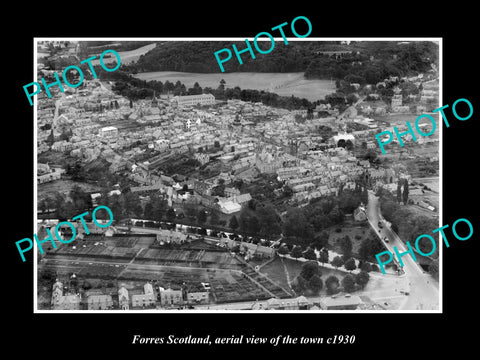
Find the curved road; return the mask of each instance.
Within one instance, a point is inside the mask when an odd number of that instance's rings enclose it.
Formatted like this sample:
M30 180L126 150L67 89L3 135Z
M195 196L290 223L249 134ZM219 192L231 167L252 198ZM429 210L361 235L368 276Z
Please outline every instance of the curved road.
M403 269L408 280L409 288L409 293L408 300L403 303L400 310L440 310L439 305L440 298L439 295L438 282L431 277L428 273L425 273L418 263L414 261L410 254L407 254L401 258L404 264ZM407 248L398 236L383 222L384 226L379 233L378 225L378 221L383 221L383 217L381 216L378 198L369 190L368 195L367 217L372 227L377 233L382 240L385 235L390 241L384 244L388 251L392 252L396 258L393 248L395 245L400 253L406 252Z

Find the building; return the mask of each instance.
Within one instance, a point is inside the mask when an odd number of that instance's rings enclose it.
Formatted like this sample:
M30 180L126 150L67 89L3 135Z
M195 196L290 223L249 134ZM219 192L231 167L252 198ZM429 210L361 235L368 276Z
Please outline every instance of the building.
M63 169L55 168L54 168L52 172L37 176L37 183L40 184L52 181L58 180L61 178L61 174L65 171Z
M190 304L204 304L209 302L209 295L208 291L194 291L190 292L187 292L187 302Z
M154 294L153 287L151 283L145 283L144 288L144 293L147 294Z
M241 211L242 208L241 205L236 202L234 202L230 200L222 200L218 202L218 203L220 211L225 214L230 214L235 213Z
M358 306L363 304L363 302L358 296L354 295L347 294L342 296L340 295L333 296L320 299L320 305L321 309L326 310L355 310Z
M111 126L107 126L100 129L100 136L107 139L114 138L118 136L118 129L115 127Z
M168 243L172 242L173 243L182 243L186 241L187 239L187 235L183 233L172 230L163 229L159 229L157 234L156 237L158 243L161 244L165 242Z
M112 308L113 304L113 301L111 295L89 295L87 299L88 310L106 310Z
M63 284L57 279L53 285L52 289L51 310L80 310L80 296L73 294L67 295L63 295Z
M155 296L152 292L148 294L135 294L131 296L132 300L132 307L134 308L138 308L138 307L142 308L149 307L156 304L155 303L156 301Z
M176 102L177 106L180 107L188 106L203 105L211 105L215 104L215 97L211 94L200 94L198 95L177 96L173 97L172 102Z
M128 290L124 287L122 286L118 291L119 305L120 309L124 310L128 310L129 308L129 297Z
M183 304L183 299L182 290L180 289L175 289L167 288L169 289L161 290L160 293L160 297L161 305L165 307L174 306Z
M366 210L365 212L365 208L362 203L361 205L354 210L353 214L355 221L360 221L358 222L364 221L367 219Z
M63 295L55 297L55 301L52 301L52 310L79 310L80 308L80 296L71 294L72 295Z
M391 108L394 109L403 105L403 101L402 96L401 94L395 94L397 95L393 95L391 101Z
M268 299L265 303L265 309L270 310L308 310L312 304L303 296L298 297L293 299L282 299L272 298Z

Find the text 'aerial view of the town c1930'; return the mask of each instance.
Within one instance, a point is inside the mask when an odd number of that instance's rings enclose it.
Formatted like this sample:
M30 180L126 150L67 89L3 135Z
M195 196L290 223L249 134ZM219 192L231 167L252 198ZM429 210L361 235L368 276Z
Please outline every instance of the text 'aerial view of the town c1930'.
M247 51L242 54L243 65L233 56L222 73L213 53L224 48L245 49L245 40L173 39L35 39L37 76L50 85L67 66L76 65L83 71L83 81L79 87L50 87L51 98L43 90L36 97L36 233L41 240L62 221L75 224L75 240L68 243L43 243L43 252L35 251L35 311L69 311L159 312L171 310L190 312L245 311L308 312L439 312L441 290L438 233L433 236L438 245L431 256L403 257L403 266L394 258L381 273L375 254L396 248L406 251L405 243L439 227L440 203L439 132L413 141L411 133L402 137L404 147L395 138L383 154L374 135L384 131L407 130L406 122L414 123L421 114L431 114L439 124L440 89L441 39L353 39L276 42L274 51L252 59ZM113 221L109 227L96 226L90 214L100 204L112 209ZM116 71L104 71L99 55L110 49L118 53L122 62ZM73 228L61 225L58 235L70 240ZM118 59L111 52L102 59L111 68ZM80 72L68 71L69 83L78 83ZM107 211L97 211L96 218L108 220ZM432 126L428 119L421 119L419 126ZM83 222L75 216L87 212ZM90 64L81 61L96 55Z

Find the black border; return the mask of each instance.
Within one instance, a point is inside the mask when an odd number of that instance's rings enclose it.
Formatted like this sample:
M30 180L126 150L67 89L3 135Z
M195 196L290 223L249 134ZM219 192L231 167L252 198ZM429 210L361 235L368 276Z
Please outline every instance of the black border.
M149 37L249 37L301 15L308 17L313 25L312 37L406 37L443 37L443 104L452 104L457 98L468 98L474 106L474 116L466 122L451 120L449 129L443 128L443 224L451 224L458 218L468 218L477 229L479 222L473 205L478 198L475 154L478 95L472 90L478 88L476 73L475 9L458 3L447 10L405 3L377 5L365 2L356 5L316 3L293 9L291 4L275 4L262 11L245 3L199 4L196 10L188 4L169 8L163 5L116 3L102 8L96 4L67 8L44 5L23 16L21 35L5 28L7 54L3 70L7 76L5 109L9 109L2 123L8 138L4 140L4 192L7 196L3 206L8 210L4 227L6 231L4 254L7 283L4 289L5 313L14 315L9 323L7 344L15 349L23 349L27 340L35 351L68 355L72 349L86 356L102 354L144 354L144 349L160 356L167 351L181 356L184 350L199 355L205 351L255 355L264 350L277 354L306 354L301 350L312 351L313 357L328 353L341 354L345 351L360 356L387 356L397 351L406 357L458 345L465 349L473 344L473 331L465 328L476 309L474 264L477 258L477 231L469 241L450 240L450 248L444 248L444 314L164 314L33 314L33 255L23 264L13 242L32 235L33 193L33 110L26 101L22 86L33 81L33 37L66 36L118 37L122 36ZM325 337L341 334L356 335L356 344L347 346L234 346L131 346L133 334L156 337L168 336L168 334L225 336L251 334L258 337L279 335Z

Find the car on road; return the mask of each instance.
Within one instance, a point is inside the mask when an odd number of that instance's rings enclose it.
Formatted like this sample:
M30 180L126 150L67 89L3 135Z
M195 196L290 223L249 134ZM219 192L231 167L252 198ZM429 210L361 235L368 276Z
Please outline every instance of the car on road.
M387 243L389 243L389 239L386 237L385 236L383 240Z
M378 226L380 229L383 228L383 225L381 221L378 221Z

